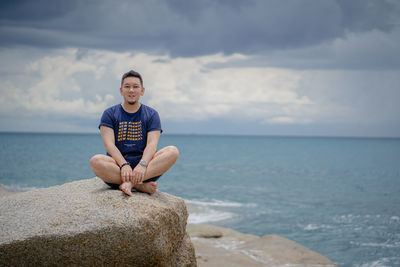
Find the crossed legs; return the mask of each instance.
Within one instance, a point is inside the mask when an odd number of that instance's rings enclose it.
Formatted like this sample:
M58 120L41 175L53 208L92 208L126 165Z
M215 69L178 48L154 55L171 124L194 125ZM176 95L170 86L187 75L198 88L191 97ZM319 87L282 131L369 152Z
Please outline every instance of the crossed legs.
M154 194L157 190L157 182L151 182L133 185L131 182L127 182L123 183L120 174L120 169L115 160L111 157L106 155L99 154L92 157L90 161L90 165L94 173L105 182L109 183L118 184L120 185L120 189L127 195L131 195L131 189L134 188L145 193ZM162 175L164 173L175 163L179 155L178 149L174 146L167 146L156 152L153 158L148 165L145 176L144 181L156 176ZM136 166L132 166L133 169Z

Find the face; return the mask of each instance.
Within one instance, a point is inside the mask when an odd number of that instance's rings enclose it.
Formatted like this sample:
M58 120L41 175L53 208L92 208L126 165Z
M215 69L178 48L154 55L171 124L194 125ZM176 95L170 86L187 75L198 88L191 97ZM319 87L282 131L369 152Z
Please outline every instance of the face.
M136 77L128 77L123 80L122 88L121 86L120 90L121 94L124 98L125 102L131 105L132 105L136 104L139 100L141 96L143 96L145 90L146 89L141 86L140 79Z

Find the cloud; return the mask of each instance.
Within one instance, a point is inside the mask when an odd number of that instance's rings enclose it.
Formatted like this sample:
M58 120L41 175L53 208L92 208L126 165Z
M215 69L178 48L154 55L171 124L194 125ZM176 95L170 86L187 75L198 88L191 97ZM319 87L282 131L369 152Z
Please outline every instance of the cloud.
M214 61L218 61L221 55L217 55L199 59L199 61L188 59L171 60L169 64L157 67L151 69L163 68L151 79L157 82L151 84L149 104L157 107L165 118L173 120L202 120L227 117L232 119L243 120L263 121L270 117L282 114L295 116L297 118L301 116L300 111L302 107L312 105L312 101L306 96L299 96L296 91L299 75L291 71L279 69L265 68L240 68L204 69L204 65ZM288 107L298 107L296 116ZM163 81L168 81L165 85Z
M1 129L13 129L13 122L33 127L57 125L57 129L94 129L104 108L120 101L119 86L121 74L132 68L142 73L147 90L142 101L160 111L163 121L182 129L188 125L197 129L210 123L216 131L221 122L228 129L235 129L240 122L243 132L251 132L246 128L271 129L290 129L298 133L305 129L324 132L323 125L330 129L352 129L358 133L365 129L380 135L386 131L391 135L400 136L399 108L396 100L399 99L400 56L399 52L400 34L400 2L392 0L332 0L324 1L302 0L297 1L275 0L226 1L222 0L186 1L182 0L114 1L82 1L19 0L0 2L0 111Z
M273 51L268 53L256 55L248 55L246 59L236 63L236 66L243 67L249 66L258 67L266 67L285 68L301 70L316 70L320 69L329 70L338 70L342 69L351 70L396 70L400 69L400 54L398 53L400 40L400 28L397 28L390 33L384 33L376 30L362 33L349 33L344 37L334 39L331 42L319 44L312 46ZM214 68L226 67L226 63L213 64Z
M95 130L99 119L106 107L119 103L122 99L119 93L120 79L123 73L131 69L139 71L143 75L146 91L142 102L157 109L164 123L175 125L182 123L205 125L209 122L221 121L233 125L252 125L269 128L273 126L296 125L300 127L310 127L316 125L349 125L355 129L361 125L383 129L390 128L390 132L399 131L400 122L398 117L399 109L397 102L400 96L398 88L400 74L398 70L389 71L371 70L318 70L273 68L262 66L257 67L241 66L241 62L246 62L252 58L241 54L225 55L221 53L210 55L187 58L183 57L174 58L167 54L161 55L157 54L113 52L103 50L70 48L64 49L46 50L28 49L23 52L17 49L6 49L0 50L0 98L0 119L12 129L18 122L25 125L51 125L50 121L54 121L54 125L67 124L62 129L76 129Z
M395 88L398 81L398 71L383 74L375 71L338 71L292 70L279 68L257 67L237 67L237 62L249 60L247 56L236 54L228 56L221 54L188 58L173 58L167 55L135 54L111 52L100 50L62 49L44 53L42 57L36 56L27 64L15 62L17 66L26 66L13 76L7 75L2 77L0 87L2 95L0 99L2 114L19 111L35 114L44 114L49 113L70 116L98 118L106 107L120 101L119 88L121 74L132 68L142 73L146 90L144 102L157 109L165 120L174 121L198 121L212 119L249 120L267 123L300 124L317 122L325 119L341 121L354 120L364 121L362 114L376 110L369 107L378 97L383 102L392 102L400 93ZM397 112L396 105L391 106L386 113ZM7 59L8 51L4 50L0 57ZM224 64L225 67L215 68L215 64ZM26 60L23 56L18 60Z
M0 99L1 113L17 113L21 114L26 112L37 115L49 113L65 116L71 116L86 117L96 115L114 100L114 96L110 94L99 95L94 89L90 98L81 91L85 90L81 86L81 81L78 81L75 75L85 73L92 73L89 77L97 81L101 76L101 67L96 66L96 62L88 60L86 61L76 60L77 49L67 49L60 51L54 51L50 54L26 64L24 69L19 69L12 77L3 78L0 84L2 95ZM2 51L2 54L7 53L7 51Z
M144 54L113 53L100 50L80 51L76 49L65 49L56 51L31 62L13 79L4 79L0 86L2 92L1 105L1 113L21 111L37 114L48 113L63 115L89 117L99 116L105 108L118 100L119 77L133 66L137 67L145 78L146 95L148 104L157 108L166 120L204 120L212 118L233 117L240 119L267 120L271 117L284 115L299 118L303 106L308 106L314 103L306 96L299 96L296 90L300 76L293 71L268 68L235 68L211 69L206 66L210 64L245 59L243 55L225 56L221 54L192 58L174 58ZM102 79L110 79L115 81L113 92L102 87ZM82 87L86 82L87 88Z
M292 1L273 0L269 1L256 0L250 1L226 1L222 0L188 1L173 0L163 1L150 0L146 1L98 1L94 2L41 0L33 1L2 2L0 6L0 22L1 46L27 46L60 48L73 47L105 49L115 51L133 51L137 52L169 54L173 57L183 56L188 57L220 53L229 54L239 53L248 55L263 54L281 50L296 49L320 45L353 34L360 34L375 31L388 34L398 26L399 2L386 0L338 1L314 1L310 0Z

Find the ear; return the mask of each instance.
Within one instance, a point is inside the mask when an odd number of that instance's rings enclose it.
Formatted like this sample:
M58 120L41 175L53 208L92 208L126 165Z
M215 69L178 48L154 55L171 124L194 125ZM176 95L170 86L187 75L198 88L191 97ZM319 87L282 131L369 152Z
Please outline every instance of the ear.
M145 88L143 87L142 86L141 92L141 96L143 96L145 92Z
M120 93L122 96L122 87L120 87Z

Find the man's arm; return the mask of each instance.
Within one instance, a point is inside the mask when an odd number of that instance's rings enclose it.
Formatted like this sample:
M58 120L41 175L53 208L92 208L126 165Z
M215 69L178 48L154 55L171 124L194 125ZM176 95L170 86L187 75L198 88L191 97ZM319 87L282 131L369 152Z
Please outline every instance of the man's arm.
M160 137L161 131L157 130L155 131L151 131L147 133L147 141L145 149L142 156L142 160L146 161L147 165L148 165L153 158L157 150L158 142ZM147 167L141 166L143 165L138 164L138 165L134 167L133 174L133 176L139 180L138 182L140 183L143 181Z
M142 160L144 160L148 163L151 161L155 153L156 153L159 140L161 134L159 130L154 131L148 132L147 137L147 141L145 149L143 153Z
M117 163L119 167L120 166L127 161L125 159L119 150L115 145L115 142L114 131L112 128L105 126L100 126L100 131L104 145L106 150ZM121 170L121 178L123 182L128 182L126 181L132 180L133 176L132 173L132 169L129 165L125 165Z

